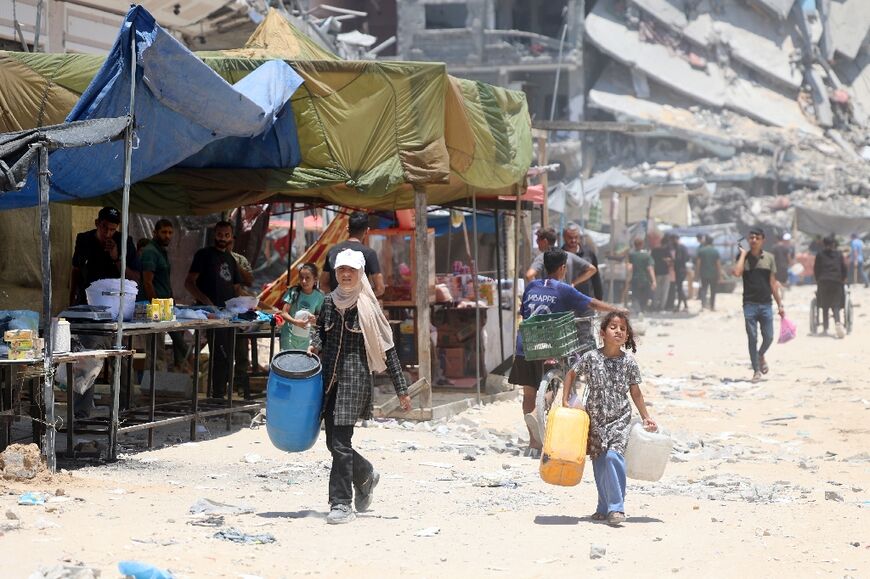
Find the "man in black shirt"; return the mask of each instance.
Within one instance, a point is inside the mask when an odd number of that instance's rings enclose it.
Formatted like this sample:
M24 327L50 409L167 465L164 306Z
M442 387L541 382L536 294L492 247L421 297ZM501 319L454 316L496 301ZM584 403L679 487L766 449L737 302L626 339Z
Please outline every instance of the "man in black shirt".
M377 253L364 243L369 229L368 220L368 214L364 212L353 212L350 216L348 222L348 239L335 245L328 251L319 282L321 290L327 293L334 290L338 285L335 275L334 268L336 256L345 249L350 249L362 252L365 258L365 274L369 276L372 288L376 296L381 296L385 290L385 285L378 258Z
M236 261L228 249L233 238L233 225L226 221L220 221L214 227L214 246L198 250L194 256L189 272L185 281L185 287L196 300L198 304L224 307L227 300L240 295L241 278ZM216 398L223 398L227 393L226 387L228 381L230 360L233 355L233 329L216 329L209 339L209 351L214 361L212 367L212 395ZM232 397L232 391L227 394Z
M120 212L112 207L104 207L99 212L94 224L97 228L77 234L72 261L72 271L69 301L71 305L87 304L85 289L93 282L102 279L120 279L121 251L121 234L118 230L121 220ZM139 281L139 265L136 248L131 237L127 239L127 257L126 278Z
M651 250L651 256L654 262L654 270L656 281L656 288L652 303L652 310L664 310L667 304L666 303L670 290L670 273L673 262L669 246L669 236L665 235L661 240L659 245Z
M776 264L772 253L762 251L765 237L763 230L759 228L752 228L747 237L750 246L749 251L738 245L739 253L733 272L735 276L742 276L744 292L743 299L744 320L753 372L752 382L760 382L762 374L766 374L769 369L764 355L773 341L773 313L771 305L771 297L776 300L780 317L785 314L776 277ZM762 339L761 348L757 347L758 325L761 329Z

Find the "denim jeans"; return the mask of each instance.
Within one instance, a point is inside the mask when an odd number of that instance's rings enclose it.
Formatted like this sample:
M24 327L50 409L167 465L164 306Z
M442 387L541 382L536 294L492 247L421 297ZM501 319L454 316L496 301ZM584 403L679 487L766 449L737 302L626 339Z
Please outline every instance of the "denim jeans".
M773 324L773 310L771 304L748 303L744 303L743 307L746 330L751 363L754 372L760 371L759 358L763 357L773 342L774 325ZM758 348L758 326L760 326L762 339L761 346L762 347Z
M855 264L850 261L848 269L848 279L849 283L863 283L866 288L868 285L868 278L867 274L864 270L864 262L862 261Z
M354 426L338 426L334 425L335 393L334 389L327 404L324 416L327 448L332 455L332 464L329 480L329 506L340 504L350 505L353 498L353 487L363 488L373 473L373 465L352 448L352 439Z
M625 460L622 455L612 450L608 450L592 460L594 476L598 493L598 502L596 510L597 514L606 515L612 512L619 512L624 513L624 500L626 488L626 477Z

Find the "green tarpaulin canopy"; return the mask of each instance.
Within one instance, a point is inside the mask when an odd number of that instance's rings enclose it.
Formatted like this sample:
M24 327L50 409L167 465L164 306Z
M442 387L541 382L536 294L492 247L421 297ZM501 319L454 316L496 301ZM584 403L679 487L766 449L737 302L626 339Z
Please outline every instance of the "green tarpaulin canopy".
M413 207L413 186L424 186L430 204L442 204L478 193L485 195L514 194L521 185L532 158L529 115L524 94L449 76L440 63L340 61L297 31L279 12L272 10L243 49L199 54L203 61L233 84L267 60L278 58L287 61L306 81L291 99L304 160L296 170L264 169L173 169L133 185L130 211L152 214L205 214L269 200L305 198L354 207L388 209ZM0 132L16 131L62 122L103 62L103 56L0 52ZM118 203L120 194L94 199L92 204Z

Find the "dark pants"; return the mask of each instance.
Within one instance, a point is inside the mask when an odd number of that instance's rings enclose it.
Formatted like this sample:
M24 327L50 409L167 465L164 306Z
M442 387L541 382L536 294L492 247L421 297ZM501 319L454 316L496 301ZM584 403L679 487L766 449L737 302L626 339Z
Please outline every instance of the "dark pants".
M234 356L233 347L233 328L223 328L214 330L212 335L208 338L209 353L212 358L212 373L211 378L212 396L215 398L222 398L226 396L231 362Z
M649 310L650 302L653 294L651 286L648 282L643 284L631 285L632 298L633 304L635 309L641 312L645 312Z
M699 296L703 307L706 307L707 303L705 297L709 287L710 299L709 304L711 309L715 309L715 300L718 283L718 277L708 278L702 277L700 283Z
M840 310L845 306L845 295L843 283L837 281L827 280L821 280L817 282L817 306L822 311L823 319L823 328L827 331L829 324L829 309L833 311L833 317L836 324L840 323Z
M685 280L685 272L676 274L675 281L669 286L667 298L666 299L667 309L678 310L682 302L687 308L687 298L682 285Z
M368 481L373 473L372 464L352 448L352 441L354 426L338 426L334 424L335 398L334 389L327 404L324 416L327 448L332 455L333 460L329 480L329 504L333 506L339 504L350 505L353 497L353 487L362 488Z

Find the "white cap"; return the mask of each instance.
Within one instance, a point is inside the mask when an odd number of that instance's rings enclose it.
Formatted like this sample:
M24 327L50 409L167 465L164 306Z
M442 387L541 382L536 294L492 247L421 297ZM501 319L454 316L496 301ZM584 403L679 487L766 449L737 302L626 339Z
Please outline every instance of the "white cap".
M790 241L792 237L790 233L784 233L782 237L782 239L788 241L789 239Z
M336 269L342 266L347 266L359 270L364 268L365 264L365 258L363 253L352 249L345 249L336 256L334 267Z

